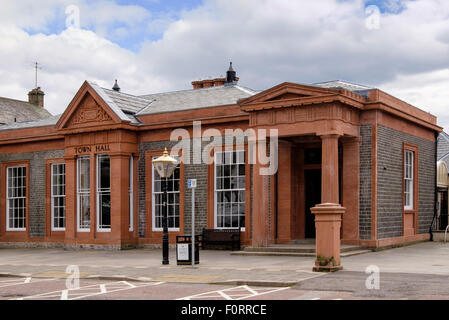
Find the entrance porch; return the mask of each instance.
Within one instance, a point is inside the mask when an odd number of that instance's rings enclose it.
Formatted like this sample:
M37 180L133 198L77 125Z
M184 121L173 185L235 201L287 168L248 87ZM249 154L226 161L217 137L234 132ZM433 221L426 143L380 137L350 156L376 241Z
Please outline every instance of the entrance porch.
M279 139L278 155L279 167L277 172L273 177L274 206L273 219L274 224L270 244L287 244L308 239L316 239L315 217L311 209L322 202L322 193L328 192L328 183L322 185L322 139L317 136L300 136ZM338 163L338 181L337 185L338 191L338 201L346 210L342 218L340 237L343 244L358 244L358 138L340 137L338 141L337 153Z

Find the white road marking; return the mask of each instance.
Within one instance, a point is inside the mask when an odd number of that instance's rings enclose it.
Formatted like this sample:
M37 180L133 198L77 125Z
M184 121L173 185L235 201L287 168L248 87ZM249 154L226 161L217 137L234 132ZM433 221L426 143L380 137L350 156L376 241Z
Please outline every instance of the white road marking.
M14 279L4 280L0 281L0 288L12 286L24 285L25 284L36 283L46 281L48 281L57 280L53 278L47 279L42 279L34 281L33 282L31 277L27 277L27 278L23 279L25 278Z
M146 283L142 285L137 285L137 286L125 281L118 281L109 283L89 285L75 289L70 289L60 290L39 294L29 296L10 300L24 300L43 299L48 300L54 298L62 300L76 300L96 296L107 293L110 293L138 288L163 284L165 282Z
M223 291L220 290L216 292L222 297L227 300L233 300L232 298L223 292Z
M244 286L239 286L225 289L206 292L177 299L178 300L187 300L202 299L219 298L223 298L227 300L241 300L263 295L275 292L284 290L289 289L288 287L280 288L251 288L246 285L242 285Z
M68 290L63 290L62 289L61 294L60 300L67 300L68 298Z

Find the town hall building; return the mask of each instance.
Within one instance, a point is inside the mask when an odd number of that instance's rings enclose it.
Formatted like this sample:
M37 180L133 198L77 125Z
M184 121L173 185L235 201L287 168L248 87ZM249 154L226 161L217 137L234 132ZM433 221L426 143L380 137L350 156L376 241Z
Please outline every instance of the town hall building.
M226 77L192 82L193 89L136 96L121 92L116 81L113 89L103 88L92 82L85 81L62 115L0 126L0 246L55 246L69 248L88 247L114 249L160 245L162 237L161 180L151 162L167 148L169 152L179 142L169 139L175 129L183 129L195 140L193 123L201 121L200 145L205 148L213 139L201 138L212 129L224 136L227 129L277 130L276 149L270 149L271 137L266 138L267 152L277 151L278 170L268 175L260 174L263 163L249 163L249 140L223 147L216 143L209 151L213 159L212 163L187 164L181 161L168 182L168 222L170 243L174 244L176 235L190 234L191 224L191 190L186 187L187 179L197 179L195 214L197 230L239 228L243 245L258 246L314 238L327 257L340 248L340 243L374 248L428 240L435 210L436 174L436 138L443 129L437 125L436 117L378 89L340 81L333 81L309 85L286 82L260 92L241 86L231 65ZM191 158L196 157L191 147Z

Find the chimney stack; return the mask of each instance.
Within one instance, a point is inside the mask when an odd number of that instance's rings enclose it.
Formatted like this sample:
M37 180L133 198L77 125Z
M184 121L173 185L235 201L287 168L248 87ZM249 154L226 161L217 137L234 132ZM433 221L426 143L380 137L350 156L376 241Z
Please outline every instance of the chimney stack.
M213 87L221 86L234 85L238 82L239 78L236 76L236 72L233 70L232 66L232 62L230 62L230 66L228 71L227 72L227 77L225 78L219 78L202 80L194 81L191 82L193 89L197 89Z
M35 89L31 90L28 94L28 99L29 103L37 106L44 107L44 93L41 89L40 91L40 87L36 87Z

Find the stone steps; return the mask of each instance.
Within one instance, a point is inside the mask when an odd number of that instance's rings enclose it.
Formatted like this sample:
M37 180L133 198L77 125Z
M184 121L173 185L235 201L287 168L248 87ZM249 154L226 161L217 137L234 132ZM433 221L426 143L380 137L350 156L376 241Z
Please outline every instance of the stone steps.
M314 258L315 256L315 252L288 252L268 251L234 251L236 252L231 252L231 255L248 256L277 256L302 257L309 257ZM372 250L364 249L365 250L362 249L358 250L348 251L346 252L342 252L340 256L343 257L347 257L372 252Z
M270 245L266 247L245 247L244 250L236 252L232 252L231 255L254 256L281 256L304 257L315 257L315 244L309 241L308 243L294 244L280 244ZM360 254L371 252L371 250L363 248L358 246L350 245L341 245L341 257L345 257Z

